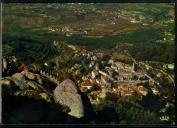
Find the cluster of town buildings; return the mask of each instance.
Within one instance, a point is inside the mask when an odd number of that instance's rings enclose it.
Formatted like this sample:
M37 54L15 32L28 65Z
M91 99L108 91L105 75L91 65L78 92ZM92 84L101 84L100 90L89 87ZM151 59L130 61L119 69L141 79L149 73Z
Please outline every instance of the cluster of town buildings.
M76 52L76 56L82 56L86 57L89 61L90 62L86 65L89 67L89 73L86 75L82 76L82 82L80 83L80 87L82 91L86 91L91 90L90 96L91 94L93 98L94 97L98 97L96 99L100 97L104 97L106 96L106 92L110 92L115 93L122 97L129 96L133 96L134 94L138 94L142 97L147 95L150 89L154 95L159 95L159 91L157 87L156 88L156 84L155 80L148 75L147 75L145 71L141 69L140 68L135 70L135 65L134 63L128 64L113 59L110 57L109 59L109 55L105 56L104 53L100 52L92 52L84 50L80 51L82 52ZM73 71L78 68L79 68L79 64L75 64L71 69Z

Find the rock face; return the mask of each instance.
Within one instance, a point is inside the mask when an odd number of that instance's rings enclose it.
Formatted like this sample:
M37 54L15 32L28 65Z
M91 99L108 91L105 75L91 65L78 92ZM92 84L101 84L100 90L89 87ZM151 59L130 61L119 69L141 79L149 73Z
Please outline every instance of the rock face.
M94 113L91 105L89 100L90 99L86 99L77 87L72 80L68 79L67 79L62 82L62 83L58 85L54 91L54 98L55 102L65 106L68 106L71 110L68 114L77 118L83 118L90 116ZM85 104L90 104L90 105L86 106ZM88 107L87 109L85 108Z

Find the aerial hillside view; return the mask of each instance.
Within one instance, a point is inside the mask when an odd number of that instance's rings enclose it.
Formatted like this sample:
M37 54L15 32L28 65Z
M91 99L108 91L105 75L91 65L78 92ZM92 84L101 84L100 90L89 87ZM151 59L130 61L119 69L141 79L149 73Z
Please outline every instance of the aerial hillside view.
M174 4L170 3L153 4L147 3L113 3L61 3L40 3L30 4L4 3L2 15L3 18L2 23L2 77L0 81L2 88L2 124L9 124L97 124L140 125L144 124L151 125L175 125L175 85L174 78L175 44L174 39L175 37Z

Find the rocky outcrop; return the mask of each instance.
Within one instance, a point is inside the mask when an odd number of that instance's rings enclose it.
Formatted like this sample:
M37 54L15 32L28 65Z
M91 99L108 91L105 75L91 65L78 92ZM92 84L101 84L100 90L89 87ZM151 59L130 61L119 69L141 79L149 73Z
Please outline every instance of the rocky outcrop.
M68 114L77 118L87 118L93 116L94 113L91 105L89 100L87 97L86 99L84 95L83 97L83 94L74 83L72 80L68 79L66 79L66 80L59 84L54 91L54 99L56 103L63 105L68 106L71 110ZM85 104L90 104L90 105L86 106Z
M41 123L41 119L43 124L44 123L48 122L49 121L44 118L44 112L48 114L46 114L45 115L51 115L46 117L51 119L49 119L52 124L53 123L58 123L62 122L67 123L81 123L86 121L90 121L91 117L95 116L94 115L94 114L91 103L86 95L82 93L72 80L68 79L65 80L61 83L57 80L51 77L52 76L46 77L44 72L43 75L34 73L27 70L23 70L22 72L13 74L12 76L4 77L1 79L0 83L2 86L2 92L3 100L5 101L9 101L8 97L10 97L14 100L15 97L14 105L11 106L17 105L18 107L6 111L6 108L5 110L6 114L8 113L10 117L6 117L9 118L8 122L15 122L17 117L19 122L26 123L33 123L31 122L38 123L36 122ZM48 107L47 109L43 111L37 110L41 108L34 107L35 105L31 107L29 107L33 102L33 100L36 105L39 100L39 107L40 105L42 110L43 108L43 104L47 105ZM24 99L25 96L29 102L31 103L29 103L25 100L19 104L16 102L20 99ZM9 102L3 102L3 108L4 108L8 107L6 105L12 104ZM49 87L51 83L55 83L56 87L55 86L54 90ZM51 113L45 111L47 111L54 108L52 106L56 106L56 110L51 110L52 115ZM27 115L23 114L21 113L28 113ZM59 113L58 118L56 113ZM41 105L41 99L43 103ZM9 111L13 111L10 114ZM64 120L61 118L65 118ZM52 122L52 120L56 121Z
M27 71L23 71L20 73L16 73L14 74L10 77L3 77L0 82L2 86L3 92L3 94L8 94L16 96L27 96L36 99L43 99L47 101L47 102L51 101L51 98L50 98L52 94L50 93L51 91L42 84L42 77L41 79L40 75ZM45 93L45 97L44 95Z

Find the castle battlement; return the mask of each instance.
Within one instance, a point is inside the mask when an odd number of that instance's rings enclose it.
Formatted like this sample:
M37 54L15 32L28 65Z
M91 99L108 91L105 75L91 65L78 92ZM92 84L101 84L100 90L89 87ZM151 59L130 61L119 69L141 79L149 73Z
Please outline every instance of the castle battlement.
M53 76L50 74L44 71L40 70L40 74L45 77L46 77L51 81L57 84L58 86L60 84L59 80L54 76Z

